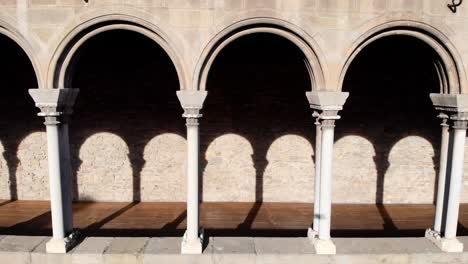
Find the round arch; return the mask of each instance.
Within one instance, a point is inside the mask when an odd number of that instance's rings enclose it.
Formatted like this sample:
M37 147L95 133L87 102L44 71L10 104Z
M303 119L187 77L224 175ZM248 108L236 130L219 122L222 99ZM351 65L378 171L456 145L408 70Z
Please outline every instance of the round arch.
M25 53L29 60L33 68L36 77L38 88L43 88L43 80L39 65L38 60L35 55L35 53L32 47L26 39L17 31L12 27L6 23L0 20L0 34L6 36L18 45L21 50ZM34 86L30 88L35 88Z
M193 90L206 90L206 83L210 69L219 52L230 43L239 38L250 34L261 33L265 33L274 34L289 40L301 50L305 57L305 62L310 78L312 90L326 90L324 71L324 65L321 61L318 54L319 50L318 46L309 35L298 27L283 20L272 18L261 17L263 18L250 18L235 23L229 26L217 34L205 47L196 65L192 80Z
M357 39L346 54L346 59L341 69L338 81L338 87L342 88L346 74L355 57L367 46L375 41L389 36L402 35L412 37L423 42L432 48L438 54L440 61L433 62L438 74L441 89L440 93L449 93L453 94L462 93L467 90L465 73L461 59L455 48L444 34L432 26L423 23L412 21L402 21L389 22L376 26L366 32Z
M62 39L58 47L55 51L49 66L47 81L48 86L56 88L64 88L67 84L67 78L66 74L73 57L81 46L92 37L104 32L114 30L126 30L135 32L143 35L154 41L157 44L167 53L173 64L176 70L179 81L180 90L188 88L188 83L186 75L186 71L182 60L169 39L161 30L149 22L132 16L124 15L105 15L107 16L98 17L91 19L77 26Z

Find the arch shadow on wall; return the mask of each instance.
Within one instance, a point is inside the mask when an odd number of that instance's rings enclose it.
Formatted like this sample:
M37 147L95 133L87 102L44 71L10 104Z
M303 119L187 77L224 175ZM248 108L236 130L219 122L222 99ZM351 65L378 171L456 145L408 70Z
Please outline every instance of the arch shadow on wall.
M306 111L302 111L299 118L309 117L307 101L305 95L305 91L326 89L324 71L326 67L323 63L320 48L308 34L289 22L274 18L263 17L246 19L233 24L219 32L206 46L201 55L194 72L192 84L194 90L208 90L208 96L205 102L203 112L205 113L202 123L202 130L201 146L200 153L205 153L205 157L201 159L201 173L205 173L210 166L210 161L205 158L210 155L209 150L215 140L225 135L236 135L238 139L244 139L246 148L250 145L253 149L252 156L248 157L249 151L245 152L245 161L253 163L253 169L250 173L254 173L255 183L254 197L235 197L241 200L254 200L255 204L248 214L245 220L234 232L227 230L210 231L216 235L241 234L246 231L251 235L253 222L261 207L264 197L264 174L268 164L267 157L268 149L277 138L291 134L302 137L308 141L307 131L311 129L314 123L305 123L303 127L291 126L288 132L284 131L285 118L277 118L272 122L271 118L255 118L255 116L265 117L265 113L285 114L288 105L283 102L269 102L271 108L255 108L262 99L256 98L256 93L248 88L262 87L261 93L267 96L278 96L278 92L287 97L292 97ZM291 57L288 65L298 70L294 85L302 92L291 94L285 91L263 89L263 87L276 84L268 76L262 75L260 68L264 67L277 66L276 57L282 55L271 53L272 50L261 50L257 49L253 52L239 48L230 55L223 51L245 40L259 35L266 36L266 41L261 38L256 39L258 46L267 47L268 40L276 39L274 46L279 42L281 47L275 50L281 52L283 47ZM262 129L252 132L252 128L262 126L271 128L269 136L261 135ZM202 200L206 196L204 192L205 186L204 179L207 175L200 178L201 194ZM263 60L259 65L259 60L253 63L247 59L260 54ZM247 82L242 82L243 78L250 78L256 85L252 85ZM285 86L290 85L275 77L274 79ZM255 72L254 66L259 66L259 72ZM211 176L213 181L220 176ZM300 67L294 67L299 60ZM215 67L217 63L223 66ZM223 81L226 76L229 81ZM246 60L243 65L241 59ZM220 105L226 108L219 109ZM274 72L279 75L283 73Z
M344 64L339 86L352 94L344 108L342 120L338 121L335 141L347 136L363 137L374 146L376 153L372 160L376 170L375 201L384 222L384 232L371 233L372 235L385 236L423 234L424 230L399 230L383 204L384 200L385 175L392 169L389 158L405 141L407 137L420 141L430 151L434 152L433 157L426 160L428 170L438 170L439 130L435 112L432 107L429 97L430 92L457 93L464 89L463 71L460 67L460 63L446 46L450 43L433 39L434 34L424 34L422 27L410 27L410 23L390 29L391 22L381 31L374 29L358 40ZM263 94L263 99L256 98L253 91L259 86L273 84L266 82L267 78L274 79L279 73L259 77L254 75L259 73L252 69L252 57L259 55L243 51L232 52L231 57L222 53L233 45L250 36L268 33L275 35L278 31L258 30L250 24L248 27L241 26L229 33L219 34L204 53L195 74L194 84L196 89L209 90L209 95L205 103L203 123L210 125L202 125L202 152L207 157L213 154L208 149L214 141L227 134L234 134L250 143L256 178L255 199L256 203L243 224L251 227L263 200L263 180L265 169L268 164L266 157L267 150L275 139L285 135L298 135L308 140L312 139L313 121L308 112L304 94L310 87L297 94L293 103L303 104L301 115L303 123L299 131L294 131L294 126L288 123L281 128L275 127L271 117L285 121L288 117L278 118L278 107L266 107L262 117L252 120L252 116L259 115L260 108L255 108L257 104L268 104L264 101L281 98ZM387 76L386 84L372 90L368 87L358 90L353 86L362 85L358 76L370 79L374 78L370 74L383 64L390 63L384 59L401 58L401 54L386 54L385 58L379 59L379 54L375 52L366 59L375 60L369 65L363 54L372 49L373 43L385 39L391 39L393 35L402 35L416 41L412 47L406 47L407 43L397 43L397 46L405 51L407 56L416 54L416 58L407 65L393 65L393 69L411 71L403 76ZM317 70L306 62L307 73L296 79L288 79L293 82L299 79L317 89L314 78L307 75ZM346 236L357 236L354 230L335 230L333 235ZM279 133L269 137L262 133L263 124ZM367 131L372 123L388 119L386 115L394 115L391 120ZM436 183L435 179L427 202L434 202ZM275 63L266 56L264 68ZM357 120L358 112L363 112L360 117L369 116L368 120ZM202 168L204 172L209 165L210 160L205 159ZM256 83L249 85L238 80L244 78ZM395 82L394 77L410 82L405 84ZM270 57L277 57L280 52L270 53ZM418 89L404 90L414 84ZM218 62L220 67L225 67L223 76L222 70L216 68ZM389 87L390 83L401 85L400 87ZM367 101L361 99L364 95L369 97ZM287 40L292 40L283 35L277 34ZM379 49L381 53L386 53L386 49ZM213 125L225 126L214 129ZM255 131L246 131L253 126ZM264 124L263 120L268 120L270 124ZM381 134L387 134L382 141ZM211 162L220 162L214 158ZM392 202L391 197L385 198ZM304 50L299 48L299 54ZM327 87L322 84L317 87ZM335 159L335 164L341 162ZM231 234L221 232L222 235ZM273 93L278 91L265 91ZM378 100L371 98L377 96Z
M12 200L16 200L22 195L18 193L17 178L17 171L20 165L20 161L18 157L18 150L20 144L28 135L39 131L43 131L43 126L40 120L36 116L36 111L33 102L28 93L28 88L38 87L42 87L41 76L38 63L31 46L23 36L7 24L0 21L0 56L2 60L0 67L3 91L2 98L2 104L0 105L1 115L1 123L0 140L3 146L3 151L2 155L6 163L5 175L8 175L7 183L9 191L7 196Z
M433 155L432 167L427 163L425 169L433 170L434 179L432 203L435 203L437 187L437 172L439 168L440 128L436 113L429 98L429 93L460 93L466 89L465 73L459 55L449 41L442 33L427 25L411 21L393 21L373 28L366 32L357 40L348 53L338 82L343 91L350 91L350 96L342 112L342 116L336 138L344 137L348 133L364 137L372 143L376 152L374 159L377 167L376 195L375 202L384 221L384 226L393 232L398 230L383 202L394 202L391 197L386 197L384 190L386 175L392 173L390 157L392 153L406 137L417 137L430 144ZM415 160L408 153L418 156L416 146L409 145L406 153L399 153L410 161ZM425 230L407 230L407 235L422 235ZM372 123L378 120L383 120L381 125L372 128ZM411 192L411 188L401 188L401 192ZM409 180L417 190L419 183ZM407 170L409 175L418 173L414 170ZM339 234L353 236L353 231ZM359 116L361 120L356 120L351 116ZM377 74L373 71L377 68L381 68ZM387 114L393 115L393 120L389 119ZM400 63L405 59L405 63Z
M142 172L147 165L145 158L145 147L154 139L166 134L174 134L184 138L185 132L181 116L182 110L174 92L187 86L184 66L170 39L154 25L134 17L119 15L110 15L90 20L78 26L67 35L56 51L51 63L48 82L57 88L68 87L80 88L79 98L75 106L70 131L72 166L75 173L74 186L75 198L82 200L90 199L85 192L79 197L77 174L81 170L86 177L98 177L85 169L96 168L94 172L98 173L100 168L109 166L98 162L113 162L99 157L99 155L109 156L118 153L127 153L124 164L117 164L123 171L103 172L112 175L123 175L127 169L131 170L132 178L116 182L115 187L125 186L112 194L102 193L102 199L134 201L133 205L128 207L109 218L104 219L102 225L130 209L141 200ZM79 153L87 148L90 152L91 160L83 160ZM95 190L89 190L90 194L106 190L99 189L100 181ZM101 137L102 133L108 133L109 137ZM95 145L102 145L101 153ZM116 181L119 176L109 179Z
M255 235L252 226L264 197L264 175L269 162L268 153L274 142L282 137L292 135L302 138L312 146L314 125L304 91L326 89L320 61L305 36L298 37L277 23L272 26L268 22L260 23L258 27L242 22L233 29L218 35L204 52L195 79L196 89L207 89L209 93L204 110L205 116L202 120L202 136L201 153L208 155L208 149L212 142L227 134L234 134L246 140L253 147L252 158L255 173L255 199L257 203L237 230L211 230L216 235L242 235L242 229L245 235ZM133 177L132 188L140 190L140 173L145 165L144 150L150 140L164 133L170 133L184 137L185 131L180 116L181 110L174 92L181 87L181 70L177 70L177 66L165 73L162 88L151 86L154 80L142 85L142 92L136 93L128 88L133 82L127 83L114 80L110 83L100 79L105 73L115 76L128 76L126 71L108 57L107 63L100 64L89 54L98 54L88 43L99 38L105 45L105 38L115 39L114 33L130 34L132 41L139 36L154 49L155 45L144 36L129 30L136 25L126 24L121 28L106 23L70 37L72 45L64 44L63 53L72 55L57 56L56 69L51 80L55 87L77 87L82 89L76 108L76 115L71 126L72 155L75 173L80 166L79 151L86 140L102 132L111 133L121 139L128 148ZM337 124L336 142L347 136L357 135L366 138L377 152L373 161L377 169L376 203L384 201L384 177L390 166L388 159L392 150L401 140L401 135L419 136L430 142L438 157L438 128L431 130L429 135L425 131L411 130L403 131L394 126L390 126L391 133L399 134L381 143L377 134L385 130L374 129L370 135L368 128L370 121L382 118L376 115L357 127L362 120L353 119L359 111L372 115L367 109L361 110L351 106L363 105L361 100L366 98L357 96L349 99L342 114L343 118ZM274 39L280 48L287 50L280 66L275 56L267 56L271 49L265 48L263 57L261 51L225 52L232 45L260 35L256 42ZM359 78L346 80L348 72L354 76L365 75L361 67L354 68L354 63L359 63L359 52L350 56L342 76L344 90L350 90L351 96L373 92L368 89L356 90ZM432 74L438 76L437 85L443 87L442 92L456 91L451 84L458 80L461 88L464 84L458 74L445 72L445 64L436 64ZM398 231L385 207L381 207L382 218L389 220L386 230ZM166 63L162 65L174 65L167 52L159 46L157 52ZM389 111L396 105L373 103L372 108ZM360 235L350 230L334 230L334 236ZM431 111L426 119L417 120L418 124L437 122ZM131 204L103 221L109 221L130 209ZM243 64L256 56L261 59L256 64ZM206 170L210 161L203 159L202 171ZM131 199L139 202L140 194L136 191ZM402 122L408 116L398 115L395 121ZM369 47L358 46L357 50L365 52ZM123 51L107 47L110 53ZM131 80L139 79L135 69ZM159 67L148 62L149 68L155 69ZM259 87L255 94L249 89ZM263 68L274 71L261 73ZM426 108L429 98L425 96L426 103L422 103ZM96 50L102 50L103 46L96 45ZM152 74L143 70L144 77ZM136 109L131 113L121 110ZM302 230L295 235L306 235ZM106 86L114 85L108 89L99 89ZM421 97L409 97L415 101ZM438 166L435 157L433 167ZM110 31L102 32L104 26ZM128 104L129 101L143 104ZM428 106L423 112L428 115ZM132 123L139 119L143 123ZM148 129L139 130L142 125ZM183 221L183 214L177 219ZM125 58L127 63L133 58ZM83 36L89 36L86 42ZM267 230L273 234L276 230ZM447 65L457 65L453 62ZM99 78L92 73L98 73ZM294 78L281 78L285 76ZM403 98L399 96L394 100Z

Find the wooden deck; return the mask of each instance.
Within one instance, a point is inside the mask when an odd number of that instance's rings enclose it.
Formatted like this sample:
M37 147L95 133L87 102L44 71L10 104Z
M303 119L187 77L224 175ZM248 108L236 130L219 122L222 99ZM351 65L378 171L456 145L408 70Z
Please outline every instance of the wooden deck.
M100 202L96 203L79 202L74 204L74 219L75 227L83 229L86 235L99 236L181 236L184 232L186 221L185 203L104 203ZM313 209L311 204L293 203L203 203L201 207L201 223L209 236L306 236L307 227L311 226ZM332 235L336 237L387 237L424 236L424 230L433 224L434 205L391 205L379 206L373 205L337 204L333 206L332 225ZM51 235L51 226L49 202L43 201L0 201L0 234L23 235ZM459 235L468 235L468 204L463 204L460 210Z

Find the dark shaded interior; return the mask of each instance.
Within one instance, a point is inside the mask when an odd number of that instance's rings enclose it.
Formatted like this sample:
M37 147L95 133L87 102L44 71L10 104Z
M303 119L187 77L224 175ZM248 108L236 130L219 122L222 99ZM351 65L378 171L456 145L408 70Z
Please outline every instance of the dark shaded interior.
M230 133L238 135L246 139L251 145L254 153L252 158L256 173L255 186L255 199L257 203L252 209L241 228L249 228L255 217L263 200L263 176L268 163L266 156L268 149L275 140L282 136L290 134L299 135L308 140L312 138L315 130L305 93L311 90L310 77L304 60L305 56L299 48L288 40L276 35L265 33L259 33L241 37L228 45L220 52L213 63L209 73L206 86L209 93L204 106L203 131L201 135L201 172L205 168L208 162L204 155L210 143L218 137Z
M400 140L408 136L419 136L431 142L435 152L434 167L438 168L440 136L440 122L429 98L429 93L439 93L441 88L434 62L440 59L435 51L422 41L406 36L393 36L380 39L369 45L355 58L346 74L343 86L344 91L351 93L341 114L342 118L338 123L336 131L336 140L347 135L358 135L366 138L372 143L376 152L374 160L378 173L376 184L376 205L383 204L385 174L389 166L389 155L394 145ZM381 214L386 214L385 208L381 206ZM389 228L394 228L393 224L388 222ZM436 193L434 189L434 202ZM413 162L419 162L416 158Z
M204 116L201 121L201 172L207 164L204 154L212 141L218 137L230 133L237 134L248 140L254 149L253 159L256 172L256 201L242 224L235 230L208 230L210 234L234 235L244 235L299 236L306 235L304 230L254 230L252 225L262 205L263 197L263 174L267 165L266 154L272 143L281 136L289 134L299 135L314 144L315 128L305 93L311 89L303 54L292 42L271 34L254 34L240 38L224 48L215 60L209 74L207 84L208 96L203 110ZM129 156L133 170L134 201L140 201L140 173L144 165L143 152L148 142L157 135L164 133L175 133L185 137L185 128L175 91L179 89L177 74L171 61L163 49L151 40L135 32L117 30L99 34L85 43L74 57L68 76L72 87L81 88L70 129L73 169L75 173L80 165L79 150L84 141L95 133L108 132L118 135L125 141L130 150ZM433 62L438 59L437 54L424 43L410 37L396 36L381 39L369 45L355 58L346 75L343 88L351 94L337 123L335 141L347 135L359 135L371 141L377 153L374 161L378 171L376 203L385 222L383 232L377 234L363 230L333 230L333 236L398 236L406 233L398 231L382 203L384 176L389 166L388 156L395 143L409 135L421 136L431 142L436 153L433 166L437 167L440 128L428 95L432 92L439 92L440 88ZM5 149L4 155L10 170L10 182L15 183L14 173L18 164L17 147L23 138L33 132L43 130L42 119L35 116L37 111L27 92L28 88L38 86L33 69L27 57L13 41L0 35L0 72L6 92L3 96L0 137ZM97 225L102 226L130 209L133 204L113 214ZM174 222L179 224L185 217L183 212ZM410 235L421 235L425 230L416 230Z
M177 74L172 62L166 53L157 43L143 35L135 32L122 30L115 30L99 34L89 40L79 48L78 53L72 58L72 65L67 73L72 87L80 88L80 94L74 109L75 113L71 125L71 151L73 171L76 172L81 162L79 158L79 150L84 141L95 133L108 132L118 135L124 140L129 148L129 157L133 172L133 201L140 201L140 174L145 162L143 156L145 146L155 136L165 133L177 133L185 138L185 131L184 122L181 116L182 110L176 95L179 85ZM77 199L77 186L75 177L75 196Z
M7 163L9 174L10 195L12 200L18 199L16 171L19 164L18 153L18 147L25 137L34 132L43 130L42 119L36 116L39 110L35 108L33 100L28 93L28 89L38 87L36 75L31 62L27 55L16 42L0 33L0 75L2 94L0 109L0 140L3 145L4 150L2 154Z

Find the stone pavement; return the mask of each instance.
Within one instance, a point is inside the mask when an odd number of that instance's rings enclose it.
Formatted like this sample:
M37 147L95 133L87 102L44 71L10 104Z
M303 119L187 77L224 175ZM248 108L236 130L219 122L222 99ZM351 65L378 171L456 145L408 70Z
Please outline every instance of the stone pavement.
M32 237L20 236L0 236L0 263L33 263L74 264L123 263L127 264L142 263L238 263L246 264L251 263L344 263L348 264L385 263L403 264L408 263L451 263L468 263L468 250L462 253L443 253L424 238L334 238L337 249L337 255L333 256L316 255L312 246L307 238L228 237L211 237L202 255L179 255L181 238L175 237L156 238L138 237L88 237L79 245L67 254L46 254L45 245L49 238L41 236ZM459 237L460 241L468 244L468 237Z

